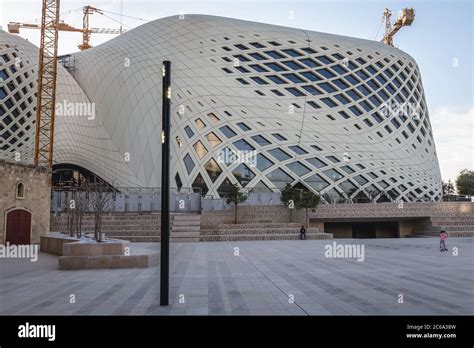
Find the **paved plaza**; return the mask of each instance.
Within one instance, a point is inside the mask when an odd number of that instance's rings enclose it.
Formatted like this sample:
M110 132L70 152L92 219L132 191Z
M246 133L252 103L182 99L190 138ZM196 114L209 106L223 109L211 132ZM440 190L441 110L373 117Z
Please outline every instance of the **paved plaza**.
M159 267L142 269L59 271L57 257L40 252L38 262L22 259L0 259L0 315L159 315L163 314L180 315L474 315L474 238L450 238L448 242L449 252L439 253L437 238L414 239L339 239L331 240L183 243L171 244L170 263L170 307L159 307ZM329 258L325 256L325 246L334 242L364 244L364 261L345 258ZM135 247L159 249L159 243L133 243ZM458 247L458 256L453 256L452 247Z

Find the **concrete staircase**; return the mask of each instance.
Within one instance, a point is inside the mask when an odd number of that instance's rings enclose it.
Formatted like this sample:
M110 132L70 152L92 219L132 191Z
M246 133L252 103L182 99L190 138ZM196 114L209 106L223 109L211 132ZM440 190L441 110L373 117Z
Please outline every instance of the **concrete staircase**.
M170 241L173 242L200 242L200 220L201 216L197 214L175 214L174 217L172 226L171 230Z
M464 214L458 216L454 215L444 216L440 216L432 217L429 222L422 226L419 231L407 237L439 237L440 230L446 230L448 237L474 237L474 216Z
M299 232L301 225L300 223L281 223L263 222L253 223L231 224L224 224L216 225L208 222L201 224L201 241L232 241L255 240L295 240L299 239ZM331 239L333 234L321 233L318 228L308 228L306 232L306 239Z
M262 240L294 240L299 239L299 231L302 223L289 223L278 221L279 217L273 220L269 216L257 214L252 223L245 223L233 224L233 216L221 218L216 214L205 215L193 214L178 214L170 214L170 222L171 230L170 241L178 243L184 242L217 241ZM104 214L103 219L102 230L108 238L127 240L131 242L160 242L160 214L146 214L126 213L124 214ZM67 232L67 220L65 215L51 217L51 232ZM333 234L323 233L317 228L307 228L306 239L331 239ZM83 233L93 233L93 215L85 215L83 221Z
M143 215L131 213L126 214L105 214L102 218L102 230L107 238L127 240L133 242L159 242L160 238L161 218L160 214L143 214ZM62 232L67 231L67 220L65 215L51 217L51 231ZM94 225L93 215L88 214L83 217L83 233L93 233ZM173 215L170 215L170 225L173 220Z

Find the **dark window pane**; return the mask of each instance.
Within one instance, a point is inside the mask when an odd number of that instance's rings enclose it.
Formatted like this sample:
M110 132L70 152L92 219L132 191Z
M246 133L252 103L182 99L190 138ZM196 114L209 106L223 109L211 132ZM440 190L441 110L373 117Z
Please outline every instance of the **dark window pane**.
M291 81L295 83L301 83L306 82L298 76L294 74L290 73L286 74L281 75L283 76Z
M304 182L312 188L318 192L329 186L329 183L318 174L316 174L304 180Z
M318 84L318 86L325 90L325 91L329 93L333 93L336 92L336 89L330 85L331 84L324 82L326 83L322 83Z
M266 176L278 189L283 189L287 183L291 183L294 179L289 175L279 168L278 168Z
M205 196L207 194L208 190L208 188L201 174L199 173L193 183L192 186L194 192L201 192L202 194L202 196Z
M337 181L344 177L344 176L337 171L333 169L329 169L322 172L333 181Z
M257 161L256 166L259 170L263 172L265 170L270 167L275 163L271 161L267 158L267 157L261 154L258 154L257 157Z
M293 49L283 49L285 50L281 50L285 53L293 57L303 56L302 55L302 54Z
M241 122L240 122L236 124L238 125L236 126L239 126L242 130L247 131L251 130L252 129L248 127L245 123Z
M267 139L260 135L256 135L251 137L255 142L261 146L265 146L271 144Z
M222 172L222 169L221 169L213 158L211 158L205 165L204 167L208 175L212 182L215 182Z
M270 75L272 76L265 76L269 79L274 82L278 84L283 84L288 83L279 77L275 75Z
M293 172L299 176L302 176L310 172L310 169L309 169L300 162L299 161L295 161L286 165L290 171L291 172Z
M265 60L268 59L259 53L249 53L248 55L250 56L256 60Z
M276 51L265 51L266 54L275 59L279 59L284 58L284 56L278 52Z
M259 72L268 72L268 70L257 64L253 64L248 66L250 67L256 71Z
M276 133L272 134L272 136L276 138L278 140L282 141L286 141L287 139L281 135Z
M303 90L304 88L305 90L313 95L318 95L322 93L316 88L313 86L309 85L307 86L302 86Z
M330 64L334 62L329 58L325 56L318 56L320 57L316 57L316 59L325 64Z
M195 165L190 155L188 154L184 157L184 161L188 174L190 174L193 169Z
M316 168L321 168L326 166L327 165L326 163L322 161L317 158L309 158L311 159L306 159L307 163L308 162Z
M238 149L243 151L248 150L253 151L251 150L255 150L256 149L245 140L244 139L240 139L240 140L233 142L234 146Z
M306 72L301 72L300 74L306 78L311 81L318 81L322 79L320 78L315 74L312 72L308 71Z
M271 69L278 72L279 71L285 71L289 70L284 67L276 63L265 63L265 65L269 67Z
M284 88L288 91L294 95L298 97L300 96L304 96L304 93L303 93L297 89L292 87L288 88Z
M336 103L329 98L323 98L320 100L328 106L331 107L336 107L337 105Z
M268 152L274 157L280 161L283 161L288 159L292 157L289 154L282 150L278 148L277 148L269 151Z
M281 63L294 70L298 70L305 69L305 67L293 61L285 61Z
M330 78L335 77L335 74L331 72L327 69L320 69L318 70L316 71L327 78Z
M289 146L290 149L297 154L301 155L303 154L307 154L308 152L299 146L295 145L291 146Z
M256 175L252 172L248 166L242 163L231 172L241 185L243 187L245 187L255 176Z
M192 137L194 136L194 133L189 126L187 126L185 127L185 131L190 139Z
M264 81L262 78L258 77L252 77L250 78L258 84L263 85L268 84L268 82Z
M303 58L305 59L300 59L299 61L309 67L312 68L316 67L321 66L321 65L312 59L310 58Z
M237 135L231 128L227 126L222 126L224 127L219 128L222 133L228 138L231 138Z

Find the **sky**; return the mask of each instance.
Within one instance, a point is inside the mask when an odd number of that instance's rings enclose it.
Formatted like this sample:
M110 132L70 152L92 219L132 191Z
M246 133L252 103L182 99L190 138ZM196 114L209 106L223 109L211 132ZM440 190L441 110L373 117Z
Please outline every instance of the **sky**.
M379 40L383 37L382 15L385 8L392 9L392 21L403 7L415 8L415 20L411 27L403 27L394 38L395 46L411 55L417 62L420 68L443 180L454 180L461 169L474 169L474 87L473 64L474 0L393 1L373 0L288 0L284 1L256 0L170 1L150 0L85 0L61 0L61 19L77 28L82 26L81 6L90 5L105 11L104 15L94 14L90 17L90 27L117 28L122 24L124 29L130 29L152 20L179 14L208 14L235 18L373 40ZM30 22L41 17L41 0L0 0L0 24L5 31L9 21ZM62 33L59 40L59 55L76 51L81 39L81 33ZM20 35L35 44L39 44L39 30L21 30ZM92 34L91 45L98 45L115 36Z

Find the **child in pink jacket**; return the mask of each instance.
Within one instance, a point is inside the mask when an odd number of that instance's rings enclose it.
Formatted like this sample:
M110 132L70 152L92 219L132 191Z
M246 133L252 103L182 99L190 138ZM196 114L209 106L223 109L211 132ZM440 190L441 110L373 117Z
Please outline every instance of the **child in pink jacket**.
M447 234L443 229L440 233L440 250L441 252L448 251L447 247L446 249L446 244Z

